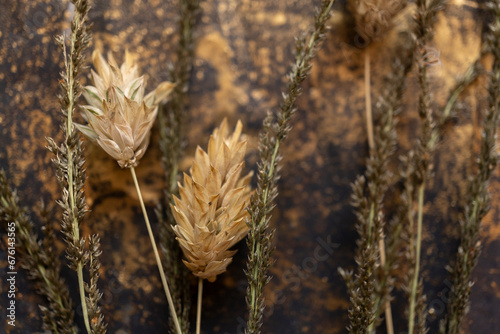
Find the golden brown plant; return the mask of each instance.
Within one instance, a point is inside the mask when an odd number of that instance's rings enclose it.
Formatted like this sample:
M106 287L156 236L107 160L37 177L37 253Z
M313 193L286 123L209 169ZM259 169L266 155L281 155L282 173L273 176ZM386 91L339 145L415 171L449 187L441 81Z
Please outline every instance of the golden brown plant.
M241 178L241 173L244 166L244 157L246 149L246 141L240 139L242 128L242 124L239 120L234 131L231 135L225 118L219 128L215 129L210 139L208 147L208 153L198 147L195 154L193 165L190 171L191 176L184 174L184 186L179 184L180 199L174 196L175 205L171 206L177 224L173 228L184 254L187 260L182 260L195 276L213 282L219 274L223 273L226 269L236 251L228 249L245 237L248 232L246 221L248 214L246 208L249 203L251 192L249 184L252 172Z
M140 189L134 167L138 165L138 161L144 154L148 146L152 127L157 115L159 104L167 99L175 86L172 82L163 82L154 90L145 96L146 76L138 76L138 70L130 54L126 51L125 60L120 69L110 53L107 63L98 51L94 51L93 60L97 73L92 70L92 76L95 86L87 86L83 94L90 105L82 107L85 118L89 125L77 125L78 129L92 140L96 141L105 151L115 159L121 168L129 168L136 188L161 278L176 330L178 334L182 333L166 278Z
M138 161L144 154L149 143L151 129L158 111L158 106L160 102L167 99L175 85L170 82L163 82L154 90L145 96L146 77L138 75L137 65L133 61L132 56L126 51L125 60L120 69L111 53L108 57L109 64L97 50L93 52L93 62L97 72L92 71L92 77L95 86L87 86L83 93L89 105L82 107L84 117L89 125L77 125L78 129L88 137L96 142L111 156L116 159L121 168L138 166Z
M348 7L355 19L356 23L356 31L367 43L375 39L389 29L392 24L392 19L407 5L407 0L348 0Z

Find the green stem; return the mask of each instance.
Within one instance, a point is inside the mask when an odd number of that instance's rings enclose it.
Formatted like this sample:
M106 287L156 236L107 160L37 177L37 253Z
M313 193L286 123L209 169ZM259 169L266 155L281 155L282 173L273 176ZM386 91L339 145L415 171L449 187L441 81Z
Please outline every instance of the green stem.
M164 272L162 264L153 234L152 230L146 210L140 189L136 175L134 167L130 167L131 174L136 188L146 224L148 232L150 238L154 253L164 289L168 302L171 314L178 334L182 334L182 333L178 319L168 285Z
M375 204L373 201L370 206L369 218L368 223L368 245L371 245L372 239L372 231L375 213Z
M271 166L266 178L270 179L274 173L274 169L276 158L278 154L280 144L279 140L276 140L276 143L271 160ZM251 292L251 306L254 311L254 315L257 315L258 310L255 306L256 296L256 289L252 287ZM255 243L254 241L252 249L252 258L255 254L259 254L260 250L260 243ZM263 207L267 207L267 202L268 192L271 187L267 186L264 192L263 201ZM253 276L256 280L259 268L255 265L253 272ZM265 220L266 216L265 214L259 223L260 227ZM255 247L258 249L255 251Z
M81 262L78 263L77 271L80 294L80 297L82 305L83 316L86 328L88 333L91 333L87 306L86 301L84 286L83 273L83 266Z
M199 278L198 287L198 293L197 308L196 327L196 334L200 334L201 322L202 301L203 285L203 279L201 278Z
M483 55L482 51L479 57L472 65L470 65L467 69L463 77L459 83L453 90L449 98L443 111L443 115L442 120L445 121L450 117L452 109L460 94L477 78L481 71L480 69L479 60Z
M68 90L68 99L69 101L67 113L66 142L72 134L72 115L74 103L74 92L73 63L71 59L70 59L67 66L67 72L69 85ZM91 331L85 294L83 274L83 265L80 259L77 268L77 272L83 316L86 329L89 334ZM72 213L75 213L76 204L74 194L73 166L72 151L68 148L68 188L70 203L70 208ZM79 226L77 218L73 214L73 225L72 223L74 237L75 241L80 239L79 232ZM74 53L76 35L73 33L71 37L70 52L70 58L71 58ZM79 22L78 13L75 18L75 25L78 26Z
M425 182L421 182L423 183L419 186L418 195L418 207L417 230L416 248L415 257L415 266L411 289L410 305L409 316L408 333L413 334L414 325L415 317L415 313L416 297L418 284L420 265L421 242L423 217L423 210L424 196Z

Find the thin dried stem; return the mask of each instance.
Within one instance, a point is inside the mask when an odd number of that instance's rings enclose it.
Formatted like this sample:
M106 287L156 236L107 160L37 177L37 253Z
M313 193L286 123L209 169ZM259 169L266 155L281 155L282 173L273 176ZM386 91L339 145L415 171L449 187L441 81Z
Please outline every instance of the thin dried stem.
M156 244L148 216L142 196L138 181L136 175L134 167L130 167L131 174L134 182L139 199L141 207L147 228L150 239L153 249L158 268L160 273L162 283L169 305L170 311L173 316L174 321L177 333L182 334L179 322L177 318L175 309L168 285L165 275L161 260Z
M201 278L199 278L198 283L198 291L197 308L196 327L196 334L200 334L201 322L202 303L203 283L203 279Z
M365 52L364 80L365 92L365 103L366 117L366 121L368 140L370 150L374 149L375 143L374 144L373 125L372 109L371 100L371 92L370 85L371 87L370 78L370 59L369 48Z
M409 312L409 333L413 333L414 329L415 319L415 313L418 287L420 267L421 249L422 232L423 220L423 209L424 199L425 181L419 186L418 193L418 206L417 229L416 242L414 276L412 277L410 303Z
M370 151L371 153L375 148L375 142L374 138L372 109L371 98L370 61L370 56L369 49L365 49L365 76L364 74L365 81L364 83L365 87L365 102L366 118L368 142ZM386 299L384 309L387 331L389 334L393 334L392 312L391 309L390 301ZM383 230L381 227L379 235L379 249L380 263L382 267L385 267L386 263L385 244L383 234ZM375 205L370 205L368 236L370 236L375 213ZM374 326L375 322L372 322L369 327L369 332L371 332Z

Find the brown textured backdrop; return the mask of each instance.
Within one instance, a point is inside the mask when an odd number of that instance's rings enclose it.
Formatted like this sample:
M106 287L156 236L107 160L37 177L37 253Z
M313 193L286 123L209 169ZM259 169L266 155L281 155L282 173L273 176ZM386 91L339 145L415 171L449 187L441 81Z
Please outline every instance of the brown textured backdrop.
M332 29L314 64L312 75L305 83L292 133L283 148L283 172L273 223L277 229L275 263L270 272L274 277L266 291L268 305L263 333L343 333L347 324L348 299L345 286L337 271L338 266L352 268L355 245L354 216L349 202L350 184L363 169L367 149L363 115L363 50L356 46L351 17L346 13L344 1L337 1L331 23ZM188 147L181 168L187 170L195 145L206 145L210 131L226 116L233 123L242 118L251 143L247 166L254 167L256 159L256 137L266 112L279 104L285 76L293 59L294 37L311 24L316 0L212 0L202 2L202 17L197 29L198 35L188 114ZM44 138L50 136L60 139L58 102L56 98L62 56L52 37L68 29L70 6L62 0L0 0L0 167L6 170L13 185L19 188L22 203L32 209L41 197L49 202L60 196ZM130 174L122 169L98 147L87 144L88 173L87 198L91 210L82 228L85 235L91 232L100 233L103 252L101 288L104 293L103 308L110 333L164 333L167 329L166 314L168 310ZM479 137L480 112L486 107L485 82L483 78L463 95L458 106L460 117L447 131L435 158L435 176L426 195L423 270L425 290L433 310L428 322L434 334L448 295L445 266L454 255L457 245L459 212L462 204L467 166L473 158L471 149ZM140 54L140 67L150 75L149 88L166 79L167 62L172 61L176 44L177 10L175 1L110 0L97 2L89 14L93 23L94 46L120 54L125 48ZM485 20L481 1L451 0L445 14L439 16L435 41L442 65L433 76L433 97L437 108L442 106L455 79L479 54L481 33ZM471 310L465 322L465 332L500 333L500 174L497 169L492 184L492 210L485 220L483 232L484 250L475 273ZM246 257L246 246L240 242L238 253L228 271L214 283L205 285L202 326L204 333L241 333L245 310L246 279L243 273ZM1 282L0 287L1 333L35 333L40 331L41 321L37 305L42 301L33 291L23 271L18 274L17 325L14 331L4 321L6 298L5 277L6 259L4 239L0 254ZM156 136L137 170L151 218L163 184ZM416 80L411 74L399 125L400 153L410 148L418 126L415 107ZM392 38L388 38L371 47L373 95L375 101L386 68L392 56ZM329 240L337 245L328 258L314 261L316 247ZM404 331L404 304L400 295L394 308L397 332ZM63 273L76 301L76 275L64 266Z

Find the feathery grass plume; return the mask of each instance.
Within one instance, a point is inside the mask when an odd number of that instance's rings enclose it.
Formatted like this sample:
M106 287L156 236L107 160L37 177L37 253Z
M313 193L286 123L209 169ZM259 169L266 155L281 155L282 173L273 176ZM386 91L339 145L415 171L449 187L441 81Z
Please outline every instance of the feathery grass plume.
M382 0L348 0L348 9L353 14L356 24L356 31L367 43L376 39L385 32L391 28L393 18L404 9L408 1L406 0L394 0L390 1Z
M463 321L468 309L470 292L474 283L471 278L472 272L477 264L481 251L482 245L480 237L481 222L488 212L490 207L490 197L488 191L489 180L497 164L498 158L496 141L497 131L500 115L500 1L496 0L487 1L487 7L493 16L493 21L489 26L489 31L486 35L487 50L493 54L493 65L489 75L489 106L486 111L480 152L477 162L477 170L474 176L469 179L466 204L464 212L464 218L460 221L461 229L461 239L455 262L451 271L452 277L452 286L448 308L448 313L440 328L440 333L455 334L460 332Z
M258 165L258 187L249 207L250 217L248 224L250 230L247 242L249 252L246 273L249 282L246 299L249 315L245 333L259 334L263 321L263 313L265 308L263 294L264 288L269 281L268 270L272 261L271 257L273 249L272 243L274 232L269 226L270 214L274 206L274 200L278 194L277 183L280 176L280 169L279 162L281 158L279 151L280 146L286 138L291 129L290 123L295 113L295 103L301 92L301 84L309 74L312 66L312 61L318 50L322 41L326 38L327 22L331 15L331 8L336 0L323 1L320 8L315 17L314 26L309 36L298 39L296 45L296 58L291 71L288 76L288 83L280 109L275 115L269 113L263 123L263 129L260 134L259 150L261 159Z
M437 13L443 8L444 0L416 0L417 7L415 17L416 25L414 35L416 46L416 58L419 86L420 90L418 102L418 114L421 121L421 133L413 150L402 160L406 167L406 173L402 173L405 180L405 186L408 222L407 230L409 241L408 249L406 253L410 267L407 279L407 290L409 303L408 318L408 333L425 333L425 298L423 294L422 281L419 277L423 219L424 192L428 175L431 169L431 159L433 155L439 134L435 116L431 107L431 99L427 71L429 64L430 49L428 45L432 39L434 23L437 19ZM416 198L418 203L417 222L415 227L413 205Z
M389 180L392 174L388 169L389 160L394 153L397 142L395 117L398 113L402 97L406 75L411 68L413 48L405 46L393 63L391 70L385 81L384 88L375 107L374 147L370 151L370 155L367 161L367 169L364 176L359 176L353 184L353 193L352 198L358 220L356 227L360 237L357 243L358 248L355 258L358 265L356 275L339 267L339 271L347 283L352 305L349 311L349 317L350 323L347 330L352 333L371 333L378 324L380 315L386 310L394 283L394 279L391 272L395 270L397 255L392 252L384 259L380 258L387 255L382 249L381 243L385 244L384 233L385 218L382 212L384 196L389 186ZM390 312L386 312L386 316L390 317ZM388 328L392 322L389 318Z
M47 306L39 305L43 315L43 329L52 333L66 333L76 334L77 330L74 324L74 315L71 301L67 287L64 281L60 276L60 265L57 255L53 250L54 244L48 242L53 240L53 236L48 237L51 223L48 212L43 209L41 215L48 233L40 241L34 231L33 224L25 208L20 207L17 193L10 188L4 171L0 169L0 220L8 226L6 230L10 232L15 231L16 244L20 262L23 268L27 271L29 279L35 282L35 288L37 293L47 299Z
M251 189L249 185L252 175L252 171L244 177L240 176L244 166L244 157L246 149L246 140L240 140L242 124L239 120L234 131L231 135L225 118L220 127L216 128L210 138L207 153L198 146L189 176L185 173L183 185L179 184L180 198L174 196L175 204L171 206L176 223L173 229L182 250L186 258L183 262L195 276L213 282L219 274L225 272L227 267L236 251L228 250L248 234L246 220L250 214L245 210L250 201Z
M101 309L98 304L100 299L102 298L102 294L99 290L97 286L99 275L99 271L101 264L99 258L102 253L100 249L100 239L98 235L94 234L89 237L89 268L90 284L85 284L85 289L88 294L87 303L89 307L89 316L92 333L99 334L105 334L107 325L104 321L104 318L101 312Z
M158 117L160 133L160 149L162 153L162 163L165 185L162 198L156 211L160 229L160 248L163 254L163 261L167 278L172 287L172 296L182 331L187 332L190 326L189 319L191 304L190 286L189 282L190 272L181 262L181 251L171 227L174 221L170 207L172 196L178 194L177 184L178 176L178 162L181 158L184 145L184 115L187 105L187 97L189 86L189 80L193 64L195 45L195 38L193 30L199 16L199 0L179 0L179 20L178 31L179 39L176 52L177 56L176 64L171 70L171 77L176 84L169 103L160 107ZM174 325L172 317L170 317L170 326L173 330Z
M77 272L80 296L85 326L88 333L96 333L90 326L84 284L83 269L87 263L89 254L85 249L86 240L80 237L80 225L87 211L84 190L86 178L84 166L85 161L82 142L73 124L73 116L76 102L80 95L82 90L78 80L78 76L84 64L85 59L84 52L88 47L91 37L88 19L89 3L85 0L71 0L74 6L74 16L71 25L71 33L69 39L69 55L66 50L66 42L64 36L58 36L57 41L63 51L64 57L65 70L61 73L62 78L60 86L62 91L59 97L64 122L62 128L65 137L63 142L58 146L52 138L47 138L48 148L55 156L52 160L56 167L56 175L63 192L62 199L57 202L63 208L63 218L61 224L61 230L65 236L67 247L66 253L69 263L69 267Z

